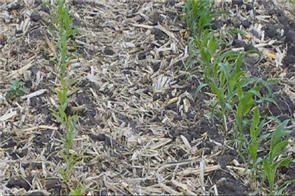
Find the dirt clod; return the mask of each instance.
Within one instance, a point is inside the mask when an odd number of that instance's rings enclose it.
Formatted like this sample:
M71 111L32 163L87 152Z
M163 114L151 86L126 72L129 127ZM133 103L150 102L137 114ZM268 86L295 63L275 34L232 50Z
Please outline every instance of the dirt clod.
M25 190L29 190L31 187L32 181L33 177L29 177L25 178L21 177L15 177L11 179L7 182L6 186L9 188L24 188Z
M37 22L41 19L41 15L37 12L33 12L30 16L30 18L33 22Z
M105 53L103 54L109 55L113 55L114 53L114 52L110 47L106 47L103 52Z

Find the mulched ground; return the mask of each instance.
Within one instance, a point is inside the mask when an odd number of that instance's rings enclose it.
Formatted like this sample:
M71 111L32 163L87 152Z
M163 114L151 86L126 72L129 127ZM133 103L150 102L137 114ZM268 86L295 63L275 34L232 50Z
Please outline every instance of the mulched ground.
M77 113L81 116L75 141L75 154L82 159L75 168L70 182L73 187L81 183L93 194L187 194L224 194L243 195L251 192L249 184L243 173L245 166L238 158L237 152L228 145L229 141L215 124L208 120L210 112L209 106L212 95L204 90L195 97L192 93L202 81L201 75L192 76L183 70L184 63L187 58L187 35L184 22L181 18L183 2L174 0L160 1L134 1L112 0L108 1L74 0L70 3L75 23L80 31L75 40L77 44L73 59L68 73L74 77L76 82L72 93L70 112ZM56 30L52 24L52 9L38 0L15 1L5 0L0 6L0 108L0 193L18 195L22 194L35 195L59 195L67 193L67 187L62 182L59 171L64 165L61 153L65 133L60 128L52 114L58 104L55 93L56 75L54 71L56 50L55 46ZM273 93L280 107L268 106L266 111L283 119L293 118L295 106L295 22L268 0L260 0L254 4L235 1L219 5L230 11L229 15L216 19L212 28L240 28L247 33L243 37L227 34L234 50L257 50L259 55L248 55L243 68L253 75L268 78L274 77L283 79L281 83L273 87ZM5 96L12 80L22 80L29 91L23 97L6 100ZM282 170L280 180L295 177L293 164L289 169ZM294 149L290 147L290 156L294 156ZM294 187L288 190L294 193Z

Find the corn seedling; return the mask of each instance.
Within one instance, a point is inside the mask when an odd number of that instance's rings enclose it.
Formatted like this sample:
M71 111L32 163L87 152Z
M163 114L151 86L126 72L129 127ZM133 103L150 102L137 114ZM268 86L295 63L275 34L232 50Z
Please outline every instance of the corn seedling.
M267 134L262 135L262 130L265 124L264 120L261 121L261 119L260 112L258 107L253 108L253 115L249 133L250 136L249 141L246 152L248 152L248 160L249 166L251 170L251 176L252 188L255 189L259 188L258 184L258 180L257 178L262 175L261 174L260 169L261 171L261 159L258 154L261 144L268 136Z
M194 72L195 70L195 66L194 68L195 63L194 58L198 56L195 55L198 53L195 47L194 40L195 42L194 36L199 34L203 32L205 29L209 27L212 21L213 17L211 9L212 4L212 0L187 0L183 10L186 14L185 13L184 19L188 28L189 33L191 37L188 46L189 57L186 61L185 66L187 71Z
M198 51L195 46L194 39L188 38L190 39L188 43L188 46L187 50L189 54L188 57L185 62L185 67L186 71L191 72L189 73L194 73L196 70L196 63L195 59L196 59L198 55Z
M288 144L288 140L285 138L288 134L287 130L285 128L288 122L288 119L277 126L273 132L271 136L271 141L269 153L267 155L263 160L263 170L270 189L269 191L272 195L274 194L274 190L279 188L280 187L275 187L275 180L277 172L278 169L282 167L286 167L290 165L293 161L291 159L285 156L282 156Z
M212 1L210 0L187 0L184 8L185 16L185 20L189 31L192 36L195 36L197 33L202 32L211 24L213 17L212 10L211 12Z
M73 22L68 9L66 5L65 0L57 0L56 9L56 22L58 30L58 44L57 42L58 50L57 71L60 85L57 89L57 96L59 105L55 114L56 119L61 123L62 127L66 132L64 144L63 155L66 164L65 168L61 172L61 174L65 183L68 183L71 174L74 167L78 160L78 159L72 152L75 135L77 127L76 128L78 116L72 116L67 114L67 109L69 106L69 93L72 87L72 79L67 75L67 71L70 58L69 49L69 44L71 39L76 33Z
M251 179L257 189L257 179L262 179L263 173L270 189L270 193L273 194L275 187L275 178L278 168L289 165L292 161L288 158L284 157L284 150L288 144L288 141L284 139L286 122L279 125L271 135L271 142L269 154L264 158L258 154L260 148L263 141L268 142L270 134L261 133L266 124L265 121L266 117L261 117L259 108L260 104L267 102L276 103L271 97L272 92L270 87L273 83L273 81L247 76L241 68L243 61L243 54L229 50L225 52L220 43L225 40L222 33L218 34L209 28L215 14L212 11L212 6L211 1L203 0L187 0L184 9L186 14L185 19L191 37L189 43L190 55L188 67L193 70L192 66L197 65L202 65L205 82L197 88L197 92L205 86L209 86L211 91L215 94L215 102L212 109L212 114L222 119L223 126L226 134L228 131L228 118L234 118L233 125L234 138L237 142L238 151L241 157L244 161L248 160L251 172ZM267 95L263 95L262 90L267 88ZM282 187L278 190L282 191ZM229 45L225 43L222 45Z
M250 128L250 143L248 144L249 160L249 164L253 167L251 168L252 172L251 176L256 188L257 187L256 182L256 176L258 161L258 153L261 141L260 138L261 129L260 124L260 113L258 108L257 107L254 109L252 121Z
M242 57L238 53L231 51L227 51L225 52L219 51L220 46L218 42L213 33L209 33L205 31L201 36L201 40L196 42L197 47L200 48L200 56L203 67L205 79L212 91L216 96L216 102L213 107L213 113L215 113L223 119L223 126L226 132L228 131L227 124L227 118L233 110L232 106L234 105L234 98L236 95L238 85L240 85L240 79L244 74L240 67L242 63Z

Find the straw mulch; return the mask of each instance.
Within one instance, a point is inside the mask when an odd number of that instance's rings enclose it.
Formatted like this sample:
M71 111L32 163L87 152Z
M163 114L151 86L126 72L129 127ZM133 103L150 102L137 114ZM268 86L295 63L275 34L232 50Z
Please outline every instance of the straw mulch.
M188 56L187 49L187 33L182 18L183 1L115 0L74 0L69 2L74 21L79 29L79 34L75 38L76 46L71 48L73 56L68 73L76 80L70 98L71 102L68 113L80 115L73 153L80 159L74 170L69 183L72 188L80 184L87 189L89 194L183 194L187 195L214 194L246 194L250 192L250 186L246 176L246 166L238 157L236 150L231 147L231 141L210 118L210 106L213 95L205 89L197 95L193 93L203 80L199 68L194 75L184 70L184 63ZM0 6L0 157L0 194L55 195L67 194L67 185L61 181L60 169L65 166L61 153L65 133L52 115L57 105L55 90L58 80L55 72L57 31L52 20L53 6L37 0L3 0ZM219 4L229 11L228 18L220 18L213 23L218 28L240 28L246 32L246 37L231 37L233 50L246 50L248 45L259 51L260 56L250 55L246 59L245 68L249 73L269 77L281 77L285 81L274 91L281 108L270 108L272 114L279 115L286 118L292 117L294 110L294 70L295 46L293 37L286 37L286 31L282 33L280 28L289 28L291 33L295 30L290 23L285 24L279 23L278 11L274 4L257 2L252 8L250 3L241 5L233 2ZM11 80L22 80L27 91L23 96L7 98ZM282 180L294 175L294 170L290 169L282 172ZM269 28L274 29L274 35L267 34ZM293 155L292 147L289 155Z

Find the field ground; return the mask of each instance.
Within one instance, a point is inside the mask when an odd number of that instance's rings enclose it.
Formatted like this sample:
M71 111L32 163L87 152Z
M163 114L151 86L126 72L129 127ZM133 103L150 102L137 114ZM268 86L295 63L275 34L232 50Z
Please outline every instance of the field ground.
M75 88L71 91L69 113L77 113L80 117L75 142L75 155L80 159L74 170L70 180L72 186L82 185L92 194L173 194L224 194L243 195L251 192L249 184L243 173L247 166L238 157L236 150L231 147L229 139L210 118L210 101L213 95L206 88L196 95L192 93L204 81L198 68L195 74L190 74L183 69L188 56L186 27L182 19L182 1L169 0L165 1L135 1L111 0L93 1L72 0L70 4L70 9L80 33L75 37L76 49L71 48L75 57L71 61L68 73L75 78ZM17 1L5 0L0 6L0 157L0 193L5 194L58 195L67 194L67 186L62 182L59 171L64 164L60 151L63 147L64 132L51 113L57 108L55 61L57 50L54 44L57 40L55 27L52 22L52 8L36 0ZM282 82L272 87L273 95L279 106L267 104L264 111L283 119L293 118L295 106L295 23L270 2L266 0L260 0L254 4L226 3L223 9L230 10L229 15L214 21L213 28L239 28L245 32L244 40L227 34L227 38L233 50L255 50L259 53L248 54L243 67L250 75L266 78L279 78ZM22 97L7 97L13 79L23 81L25 93ZM281 170L279 181L295 178L295 167L293 163L289 168ZM292 120L288 127L293 131L290 136L290 141L294 140L295 134ZM287 192L295 194L295 186L289 186ZM294 159L294 147L289 147L288 152Z

